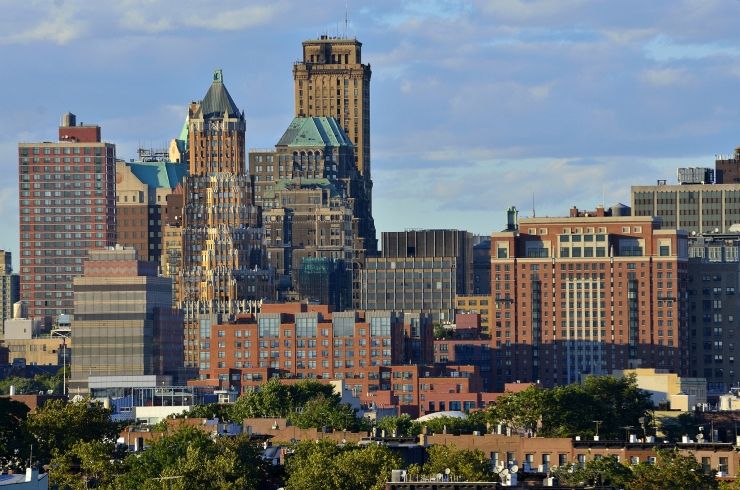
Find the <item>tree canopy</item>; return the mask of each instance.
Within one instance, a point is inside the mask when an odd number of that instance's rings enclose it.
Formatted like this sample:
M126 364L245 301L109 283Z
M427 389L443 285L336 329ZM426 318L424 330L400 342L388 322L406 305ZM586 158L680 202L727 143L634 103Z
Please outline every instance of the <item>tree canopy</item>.
M587 436L594 435L596 431L596 420L600 423L599 435L606 439L619 439L624 426L640 427L640 417L649 417L649 413L653 406L648 393L638 389L634 375L621 378L608 376L589 376L580 384L574 384L547 389L533 386L521 392L503 394L487 411L487 420L493 424L502 423L520 432L531 432L543 437L571 437L576 435Z

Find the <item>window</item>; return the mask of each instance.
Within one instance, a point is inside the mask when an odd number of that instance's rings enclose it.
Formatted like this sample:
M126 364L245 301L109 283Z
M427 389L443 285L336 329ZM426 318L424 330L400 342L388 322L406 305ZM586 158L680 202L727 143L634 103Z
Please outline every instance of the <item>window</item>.
M334 337L354 337L355 320L354 316L334 316L332 320L333 324L333 331Z
M371 336L391 336L391 320L390 316L378 317L380 316L371 317Z
M316 337L317 331L317 326L318 320L316 317L310 318L302 318L298 317L300 318L296 318L296 338Z
M276 338L279 336L280 318L276 316L272 317L273 316L267 317L262 316L258 319L259 333L259 338Z

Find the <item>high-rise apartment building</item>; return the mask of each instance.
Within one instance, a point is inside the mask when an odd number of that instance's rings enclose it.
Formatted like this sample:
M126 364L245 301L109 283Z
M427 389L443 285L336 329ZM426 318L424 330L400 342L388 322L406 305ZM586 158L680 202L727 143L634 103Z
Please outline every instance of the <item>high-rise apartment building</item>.
M517 224L511 211L507 230L492 234L492 297L497 306L491 332L497 354L495 379L498 384L514 381L539 381L546 385L568 384L577 381L587 374L608 374L617 369L647 367L667 369L682 375L688 372L688 337L686 305L688 257L686 232L662 229L659 218L647 217L605 216L603 207L592 213L581 213L573 209L569 218L524 218Z
M186 316L186 365L197 366L201 347L208 339L202 339L198 323L199 316L217 312L229 315L241 311L245 300L259 300L272 294L272 272L259 270L263 261L261 229L257 207L253 203L251 183L245 164L245 114L238 109L224 84L221 70L216 70L210 87L203 100L190 104L187 122L187 145L183 154L189 167L189 173L184 182L184 198L182 244L182 267L179 273L179 299Z
M689 375L706 379L708 392L712 397L727 393L738 381L738 370L736 364L736 347L738 343L738 314L740 310L740 234L708 234L689 237L688 290L689 366Z
M371 310L420 311L432 315L435 322L454 321L456 296L471 292L473 281L473 239L471 233L458 230L416 230L401 232L383 232L382 237L382 253L380 257L367 257L366 269L359 271L360 308Z
M168 226L180 228L182 223L182 212L183 202L182 183L188 167L184 164L168 162L164 153L158 153L139 149L140 160L128 162L116 161L116 194L117 244L134 247L140 257L144 260L159 262L165 249L164 228Z
M82 264L89 250L113 245L115 241L115 145L101 141L100 126L77 124L75 115L68 113L63 116L58 142L19 143L20 252L21 298L28 306L29 316L46 318L49 325L53 316L73 313L72 279L82 274Z
M0 250L0 259L2 259L0 274L0 320L3 325L5 321L13 317L13 305L19 300L20 292L20 278L18 274L12 273L12 257L11 252Z
M370 168L370 87L371 69L369 64L363 64L361 53L362 44L355 39L334 38L323 35L319 39L303 41L302 59L294 64L293 68L296 116L323 116L335 118L346 132L356 148L356 167L369 183L371 177Z
M86 391L90 377L109 377L112 387L123 377L168 376L176 378L183 372L183 316L181 311L172 307L172 279L157 275L157 263L138 261L135 249L119 247L100 250L91 250L84 266L84 276L74 278L74 316L72 324L72 340L75 347L71 373L70 393Z

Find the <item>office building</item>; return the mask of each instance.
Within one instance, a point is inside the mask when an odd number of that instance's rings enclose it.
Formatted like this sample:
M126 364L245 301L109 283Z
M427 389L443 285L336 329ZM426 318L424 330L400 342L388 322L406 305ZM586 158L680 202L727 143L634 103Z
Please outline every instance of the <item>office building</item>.
M178 381L183 371L183 314L172 306L172 279L157 275L157 263L137 260L135 249L118 247L91 251L84 265L84 275L74 279L74 315L72 325L72 339L75 350L71 370L70 393L87 392L91 377L99 386L102 378L114 385L124 378L166 377L169 385Z
M470 293L477 295L486 295L490 294L491 280L491 246L490 237L474 236L473 239L473 284Z
M1 290L0 307L0 320L3 325L5 321L13 318L13 310L14 304L20 299L20 279L19 275L12 272L12 257L11 252L0 250L0 259L2 259L0 274L0 286Z
M128 162L116 161L116 196L117 240L118 244L135 248L139 257L143 260L159 262L165 249L164 228L168 226L180 228L182 223L182 214L183 200L182 183L188 167L184 164L169 162L164 152L139 149L139 160Z
M225 86L221 70L216 70L210 87L202 101L191 103L188 111L187 130L181 133L183 151L181 157L190 170L184 181L184 197L181 268L178 275L179 303L185 313L186 329L186 366L197 367L202 343L197 318L217 312L228 315L244 311L247 300L258 301L273 294L272 272L263 270L262 228L257 207L253 205L252 189L245 163L245 119L243 111L239 110Z
M491 334L497 353L495 378L498 382L539 381L548 386L576 382L587 374L608 374L617 369L644 367L667 369L681 375L688 372L688 337L686 305L688 256L687 236L685 232L661 228L660 219L649 217L611 216L602 208L586 213L573 208L568 218L525 218L517 223L515 210L510 210L507 229L492 235L492 295L497 308Z
M433 315L435 323L450 322L454 320L456 296L460 294L467 294L472 288L472 256L472 233L456 230L416 230L401 232L383 232L382 237L382 251L380 257L367 257L365 270L359 271L360 308L370 310L419 311Z
M57 142L19 143L20 254L21 298L27 305L30 317L43 317L50 326L53 317L62 314L71 314L73 308L72 279L82 274L82 264L89 250L114 245L116 237L115 218L115 145L102 142L100 126L77 124L75 115L68 113L63 116Z
M361 175L369 182L371 178L370 165L370 85L371 71L370 64L362 64L362 43L354 39L334 38L323 35L319 39L303 41L302 46L302 59L295 63L293 67L295 102L295 115L299 117L322 116L335 118L343 129L356 148L355 163Z
M689 237L688 288L689 376L706 378L709 396L713 398L725 393L738 383L738 371L736 365L737 321L740 304L738 293L740 286L740 234L706 234Z

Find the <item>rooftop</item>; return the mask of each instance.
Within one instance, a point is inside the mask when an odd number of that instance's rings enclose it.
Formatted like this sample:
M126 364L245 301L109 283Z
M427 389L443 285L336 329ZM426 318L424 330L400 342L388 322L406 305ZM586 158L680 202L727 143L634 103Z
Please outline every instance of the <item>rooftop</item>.
M276 146L299 147L329 147L352 146L352 144L335 119L327 117L295 117L288 127Z
M187 164L168 162L129 162L125 164L129 166L132 172L140 181L153 188L168 188L173 189L182 182L184 177L187 174L188 168Z
M229 117L240 117L240 111L230 95L223 82L223 77L222 70L218 69L214 71L212 84L209 89L205 97L201 103L201 109L205 118L214 117L221 117L225 114Z

